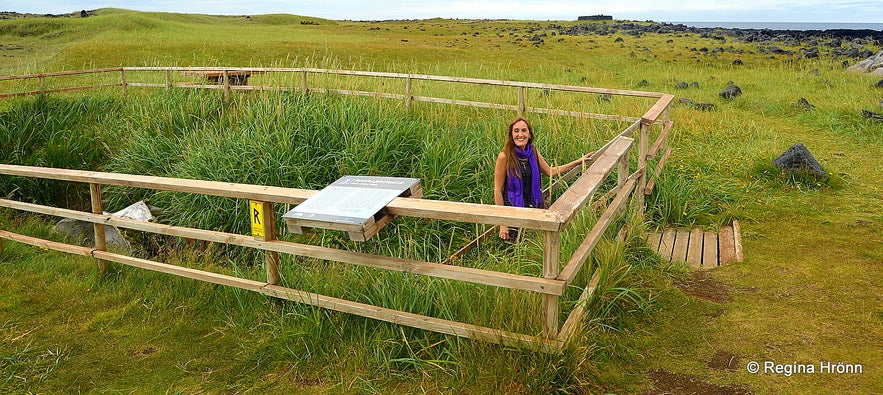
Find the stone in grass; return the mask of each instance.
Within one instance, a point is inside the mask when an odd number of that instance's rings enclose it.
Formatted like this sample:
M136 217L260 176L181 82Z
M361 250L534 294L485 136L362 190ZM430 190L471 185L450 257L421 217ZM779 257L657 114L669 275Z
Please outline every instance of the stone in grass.
M877 88L883 88L883 80L881 80L877 82L874 86Z
M827 178L828 174L816 160L803 143L798 143L790 147L790 148L774 160L774 165L781 170L794 173L804 173L813 175L822 178Z
M720 96L726 99L732 99L742 94L742 91L740 87L734 84L730 84L718 93Z
M862 111L861 109L862 116L866 119L874 121L883 121L883 114L877 113L863 109ZM881 102L881 105L883 105L883 102Z
M794 107L809 110L811 110L815 108L806 98L801 97L794 105Z
M92 223L68 218L60 220L53 229L77 241L80 245L89 246L94 246L94 227ZM150 221L154 219L148 206L142 200L124 209L110 215L115 217L126 218L141 221ZM120 232L116 227L107 225L105 228L105 238L107 246L111 248L128 252L133 252L133 247L125 235Z

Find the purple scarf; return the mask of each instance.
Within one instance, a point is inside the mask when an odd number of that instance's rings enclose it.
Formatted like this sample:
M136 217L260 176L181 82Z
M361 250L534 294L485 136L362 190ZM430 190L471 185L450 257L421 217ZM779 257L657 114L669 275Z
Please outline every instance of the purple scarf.
M528 144L523 150L516 146L515 149L518 160L527 159L531 173L530 199L531 205L525 205L523 186L523 181L515 174L510 169L509 173L510 177L507 177L507 196L510 203L516 207L523 207L530 206L539 208L543 208L540 173L537 160L537 156L534 152L532 144ZM516 170L520 176L520 168Z

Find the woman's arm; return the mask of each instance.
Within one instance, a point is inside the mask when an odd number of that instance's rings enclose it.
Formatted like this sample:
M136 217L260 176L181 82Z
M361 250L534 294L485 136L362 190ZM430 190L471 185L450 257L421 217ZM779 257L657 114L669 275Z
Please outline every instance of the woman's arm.
M496 205L504 205L503 193L507 170L507 157L504 152L500 152L496 161L494 173L494 201ZM500 226L499 238L508 239L508 226Z
M595 152L588 153L578 159L563 165L552 167L550 167L535 146L540 171L544 174L551 177L557 176L574 168L592 159Z

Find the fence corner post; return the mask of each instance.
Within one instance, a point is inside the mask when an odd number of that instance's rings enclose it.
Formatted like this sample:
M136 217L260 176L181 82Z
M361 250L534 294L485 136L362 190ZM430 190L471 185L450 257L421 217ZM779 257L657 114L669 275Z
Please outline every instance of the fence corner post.
M639 215L643 216L644 212L644 196L643 192L647 184L647 175L648 171L647 166L647 156L649 148L649 130L651 125L642 121L640 131L638 155L638 166L637 171L641 172L639 179L637 191L641 191L636 196Z
M543 277L549 279L554 279L558 277L559 273L560 232L556 231L544 231ZM559 297L555 295L544 294L542 311L543 315L543 336L548 339L553 339L557 337L558 333Z

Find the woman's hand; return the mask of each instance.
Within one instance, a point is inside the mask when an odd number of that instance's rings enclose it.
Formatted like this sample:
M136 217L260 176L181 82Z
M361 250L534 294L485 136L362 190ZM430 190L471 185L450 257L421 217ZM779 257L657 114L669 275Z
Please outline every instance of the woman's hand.
M500 228L499 237L504 240L508 240L509 238L508 226L500 226Z

